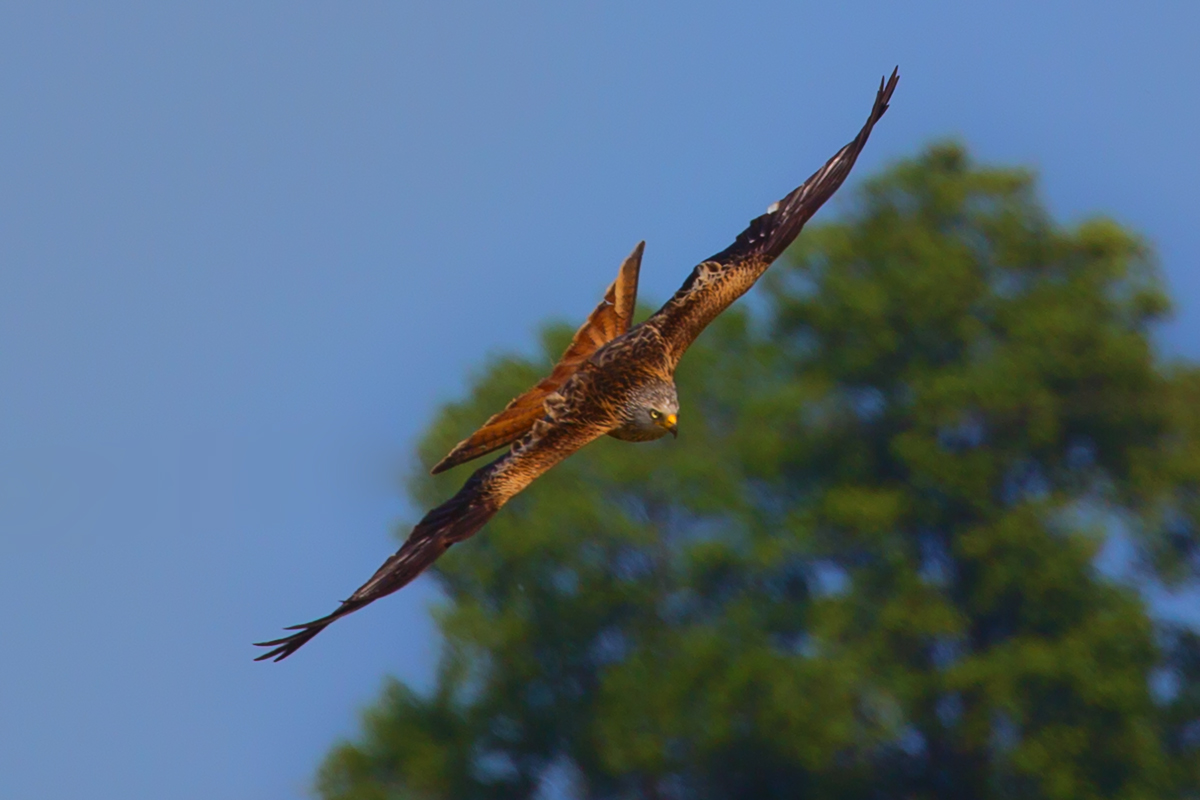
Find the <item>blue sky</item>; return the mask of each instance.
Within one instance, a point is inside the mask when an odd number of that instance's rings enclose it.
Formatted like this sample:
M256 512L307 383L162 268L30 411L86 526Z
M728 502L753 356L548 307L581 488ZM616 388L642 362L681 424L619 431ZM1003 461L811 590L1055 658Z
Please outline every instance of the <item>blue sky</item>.
M723 247L747 220L810 173L859 128L881 75L900 64L902 84L854 174L859 178L939 137L960 136L981 160L1036 167L1048 205L1065 222L1104 212L1144 233L1157 247L1179 311L1161 339L1169 353L1200 356L1200 149L1200 6L1190 3L1016 2L1000 4L916 3L205 3L5 4L0 7L0 608L0 796L8 798L302 798L318 760L390 674L427 687L438 647L426 607L437 595L426 581L342 622L284 665L252 664L250 642L330 609L394 550L393 529L419 516L398 491L418 432L490 352L529 349L542 320L584 316L635 241L647 239L642 296L664 299L697 260Z

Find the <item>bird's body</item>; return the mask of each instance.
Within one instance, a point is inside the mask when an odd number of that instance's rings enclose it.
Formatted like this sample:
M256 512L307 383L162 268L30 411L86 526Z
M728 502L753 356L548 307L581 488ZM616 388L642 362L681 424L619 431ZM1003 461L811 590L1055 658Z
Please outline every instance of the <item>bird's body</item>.
M870 117L857 136L803 184L750 223L730 247L698 265L671 299L645 322L630 326L644 242L638 245L622 265L616 280L580 330L550 375L489 420L434 467L435 474L510 444L510 451L475 472L451 499L426 514L400 549L368 581L330 615L292 628L295 634L260 645L273 648L256 660L284 659L335 620L405 586L455 543L473 535L509 500L547 470L603 434L634 443L676 433L679 406L673 376L681 357L700 332L736 299L748 291L779 255L789 246L809 218L843 183L877 120L884 114L898 79L896 71L878 92Z

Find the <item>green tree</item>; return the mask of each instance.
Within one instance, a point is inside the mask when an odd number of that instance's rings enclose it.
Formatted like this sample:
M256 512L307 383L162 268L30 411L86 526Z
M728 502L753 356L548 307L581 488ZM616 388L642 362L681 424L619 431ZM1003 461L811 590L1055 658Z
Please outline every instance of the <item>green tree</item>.
M602 440L567 461L510 504L483 533L438 562L436 575L448 598L437 614L446 641L435 692L423 697L394 682L366 716L360 740L335 746L319 772L318 789L329 800L555 796L598 798L1176 798L1200 796L1200 640L1155 621L1132 583L1106 579L1095 567L1098 551L1116 535L1129 546L1135 581L1184 581L1200 573L1200 370L1159 360L1148 334L1169 308L1144 243L1110 220L1092 220L1070 230L1056 224L1038 203L1029 172L975 166L959 146L941 144L865 183L847 219L811 229L757 289L757 300L726 312L687 355L677 376L683 407L680 438L642 446ZM446 407L419 449L426 467L495 409L546 372L570 331L553 326L540 359L506 358L490 363L465 401ZM466 469L441 478L414 477L416 504L428 507L455 489Z

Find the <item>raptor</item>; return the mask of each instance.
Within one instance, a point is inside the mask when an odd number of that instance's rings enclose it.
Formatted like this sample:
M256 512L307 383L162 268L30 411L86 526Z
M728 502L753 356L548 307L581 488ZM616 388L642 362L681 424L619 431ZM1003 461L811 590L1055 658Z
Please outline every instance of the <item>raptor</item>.
M866 123L851 142L844 146L805 182L750 223L729 247L699 264L665 305L642 323L631 326L644 243L639 243L622 264L616 279L575 336L551 374L485 422L481 428L459 444L432 469L438 473L509 445L507 453L476 471L453 497L424 516L397 552L388 558L372 577L328 615L287 629L293 634L257 645L270 649L255 660L284 660L334 621L406 586L456 543L471 537L517 493L576 451L604 434L635 443L677 433L679 406L673 375L682 356L705 327L734 301L744 294L796 238L803 226L845 181L876 123L886 111L898 81L898 69L880 87Z

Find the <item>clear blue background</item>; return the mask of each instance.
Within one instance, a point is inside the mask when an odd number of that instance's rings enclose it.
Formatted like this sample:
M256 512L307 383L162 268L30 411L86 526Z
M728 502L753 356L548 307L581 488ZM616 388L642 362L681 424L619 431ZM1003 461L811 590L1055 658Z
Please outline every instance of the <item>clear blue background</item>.
M1110 213L1156 243L1180 312L1161 338L1172 354L1200 354L1200 5L1188 2L1082 3L828 2L790 3L205 3L5 4L0 10L0 609L0 796L7 798L291 798L305 795L318 759L337 736L349 735L388 672L428 687L438 645L426 608L437 594L427 580L341 623L284 665L251 664L251 642L330 609L394 550L393 528L420 515L398 492L418 432L489 352L530 349L541 320L584 316L636 240L648 239L642 296L662 300L691 268L832 154L862 124L880 76L899 63L903 81L855 174L860 177L938 137L961 136L982 160L1037 167L1050 206L1063 221ZM1195 597L1155 602L1161 613L1197 617Z

